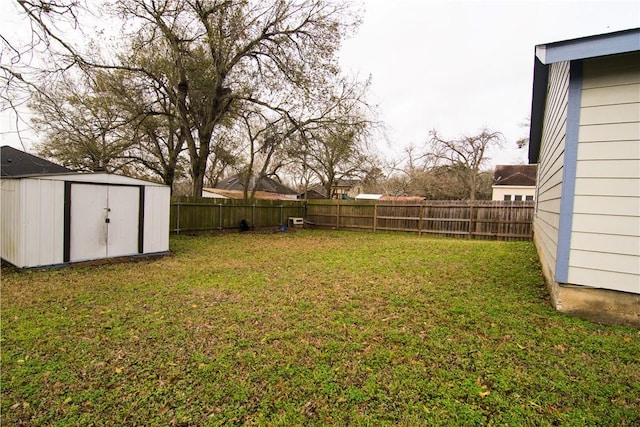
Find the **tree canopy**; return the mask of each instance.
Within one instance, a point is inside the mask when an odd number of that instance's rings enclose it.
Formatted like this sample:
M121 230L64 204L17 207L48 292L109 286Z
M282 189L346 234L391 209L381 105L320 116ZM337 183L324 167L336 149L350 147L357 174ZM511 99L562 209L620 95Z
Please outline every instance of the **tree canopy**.
M103 168L114 170L122 164L135 163L171 186L177 176L186 173L192 182L192 195L200 195L207 178L215 180L227 165L266 175L288 162L284 154L312 149L310 136L321 138L337 147L336 137L326 137L340 128L342 142L353 146L372 121L366 114L366 85L342 76L337 63L337 54L342 40L358 26L359 18L349 3L320 0L281 1L177 0L115 0L105 4L99 12L117 19L122 29L118 42L92 41L93 50L83 49L55 32L55 18L48 13L46 3L18 2L34 23L36 33L57 43L57 49L48 51L57 58L64 77L47 86L36 79L29 83L38 88L31 100L32 109L40 114L35 125L48 136L41 151L68 164L92 170ZM75 4L70 2L60 16L77 18ZM348 147L337 156L350 156L355 152ZM4 76L13 76L16 68L6 67ZM256 172L256 155L260 153L262 162ZM86 6L94 13L98 13L92 4ZM257 133L254 126L263 126ZM297 143L304 147L291 148Z

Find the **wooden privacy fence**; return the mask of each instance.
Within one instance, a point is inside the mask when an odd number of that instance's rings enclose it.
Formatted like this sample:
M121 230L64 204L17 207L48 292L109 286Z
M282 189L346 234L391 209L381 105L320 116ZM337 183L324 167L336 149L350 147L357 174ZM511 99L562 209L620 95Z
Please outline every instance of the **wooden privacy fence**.
M290 201L272 200L257 200L253 203L248 203L241 200L225 199L216 199L185 197L173 197L170 208L170 230L175 233L190 232L222 231L229 229L239 230L241 220L246 220L249 226L256 228L287 226L289 217L304 217L305 204L295 200Z
M506 240L531 240L534 209L535 204L531 201L427 201L420 203L343 201L323 200L307 201L305 221L317 228L351 229L378 231L414 232L420 234L428 234L479 239Z

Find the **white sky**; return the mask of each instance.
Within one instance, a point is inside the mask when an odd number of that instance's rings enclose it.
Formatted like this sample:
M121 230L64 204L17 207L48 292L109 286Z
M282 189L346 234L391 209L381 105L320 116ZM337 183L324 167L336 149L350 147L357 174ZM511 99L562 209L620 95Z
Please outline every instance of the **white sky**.
M387 127L387 142L373 141L386 158L401 156L403 148L412 143L417 146L425 143L430 129L437 129L445 139L475 133L484 127L504 133L507 142L504 148L492 155L491 164L526 163L526 150L517 150L515 140L528 135L528 129L519 125L530 115L534 45L625 29L640 27L640 0L574 1L518 1L364 0L363 23L355 36L345 41L340 58L344 72L373 79L369 102L376 104ZM4 111L0 116L0 144L22 148L15 132L15 117ZM6 0L0 0L0 31L16 21L15 7ZM35 136L26 133L27 149L35 140Z
M364 0L365 11L363 23L355 37L345 42L341 57L344 70L365 77L371 74L373 81L370 101L377 105L386 124L389 144L380 144L380 150L388 156L399 157L403 148L411 143L418 146L427 140L429 130L436 129L446 138L454 138L467 134L474 134L485 126L505 135L507 142L502 150L492 154L491 164L527 163L526 150L517 150L515 141L528 135L528 129L518 125L529 117L530 111L535 45L631 28L640 27L640 1L524 1Z

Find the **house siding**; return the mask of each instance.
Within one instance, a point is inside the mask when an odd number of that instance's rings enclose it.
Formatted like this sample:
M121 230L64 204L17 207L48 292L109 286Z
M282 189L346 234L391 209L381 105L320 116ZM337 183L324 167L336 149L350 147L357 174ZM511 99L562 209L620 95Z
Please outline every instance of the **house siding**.
M569 61L550 64L547 100L545 110L537 179L536 214L534 221L535 238L541 254L541 260L546 269L553 271L555 267L558 244L563 169L567 119L569 83Z
M510 195L512 200L514 200L514 196L518 195L522 197L522 200L525 200L526 196L531 196L535 198L535 186L520 186L494 185L492 188L492 200L496 201L500 201L504 200L504 195Z
M640 52L583 61L582 85L573 225L571 239L568 277L569 283L640 294Z

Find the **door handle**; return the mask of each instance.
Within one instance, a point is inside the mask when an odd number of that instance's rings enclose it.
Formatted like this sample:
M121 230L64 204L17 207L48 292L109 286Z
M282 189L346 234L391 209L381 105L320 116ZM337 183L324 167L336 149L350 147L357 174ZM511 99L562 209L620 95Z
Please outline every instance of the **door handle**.
M106 218L105 221L105 223L108 223L106 224L110 223L110 218Z

